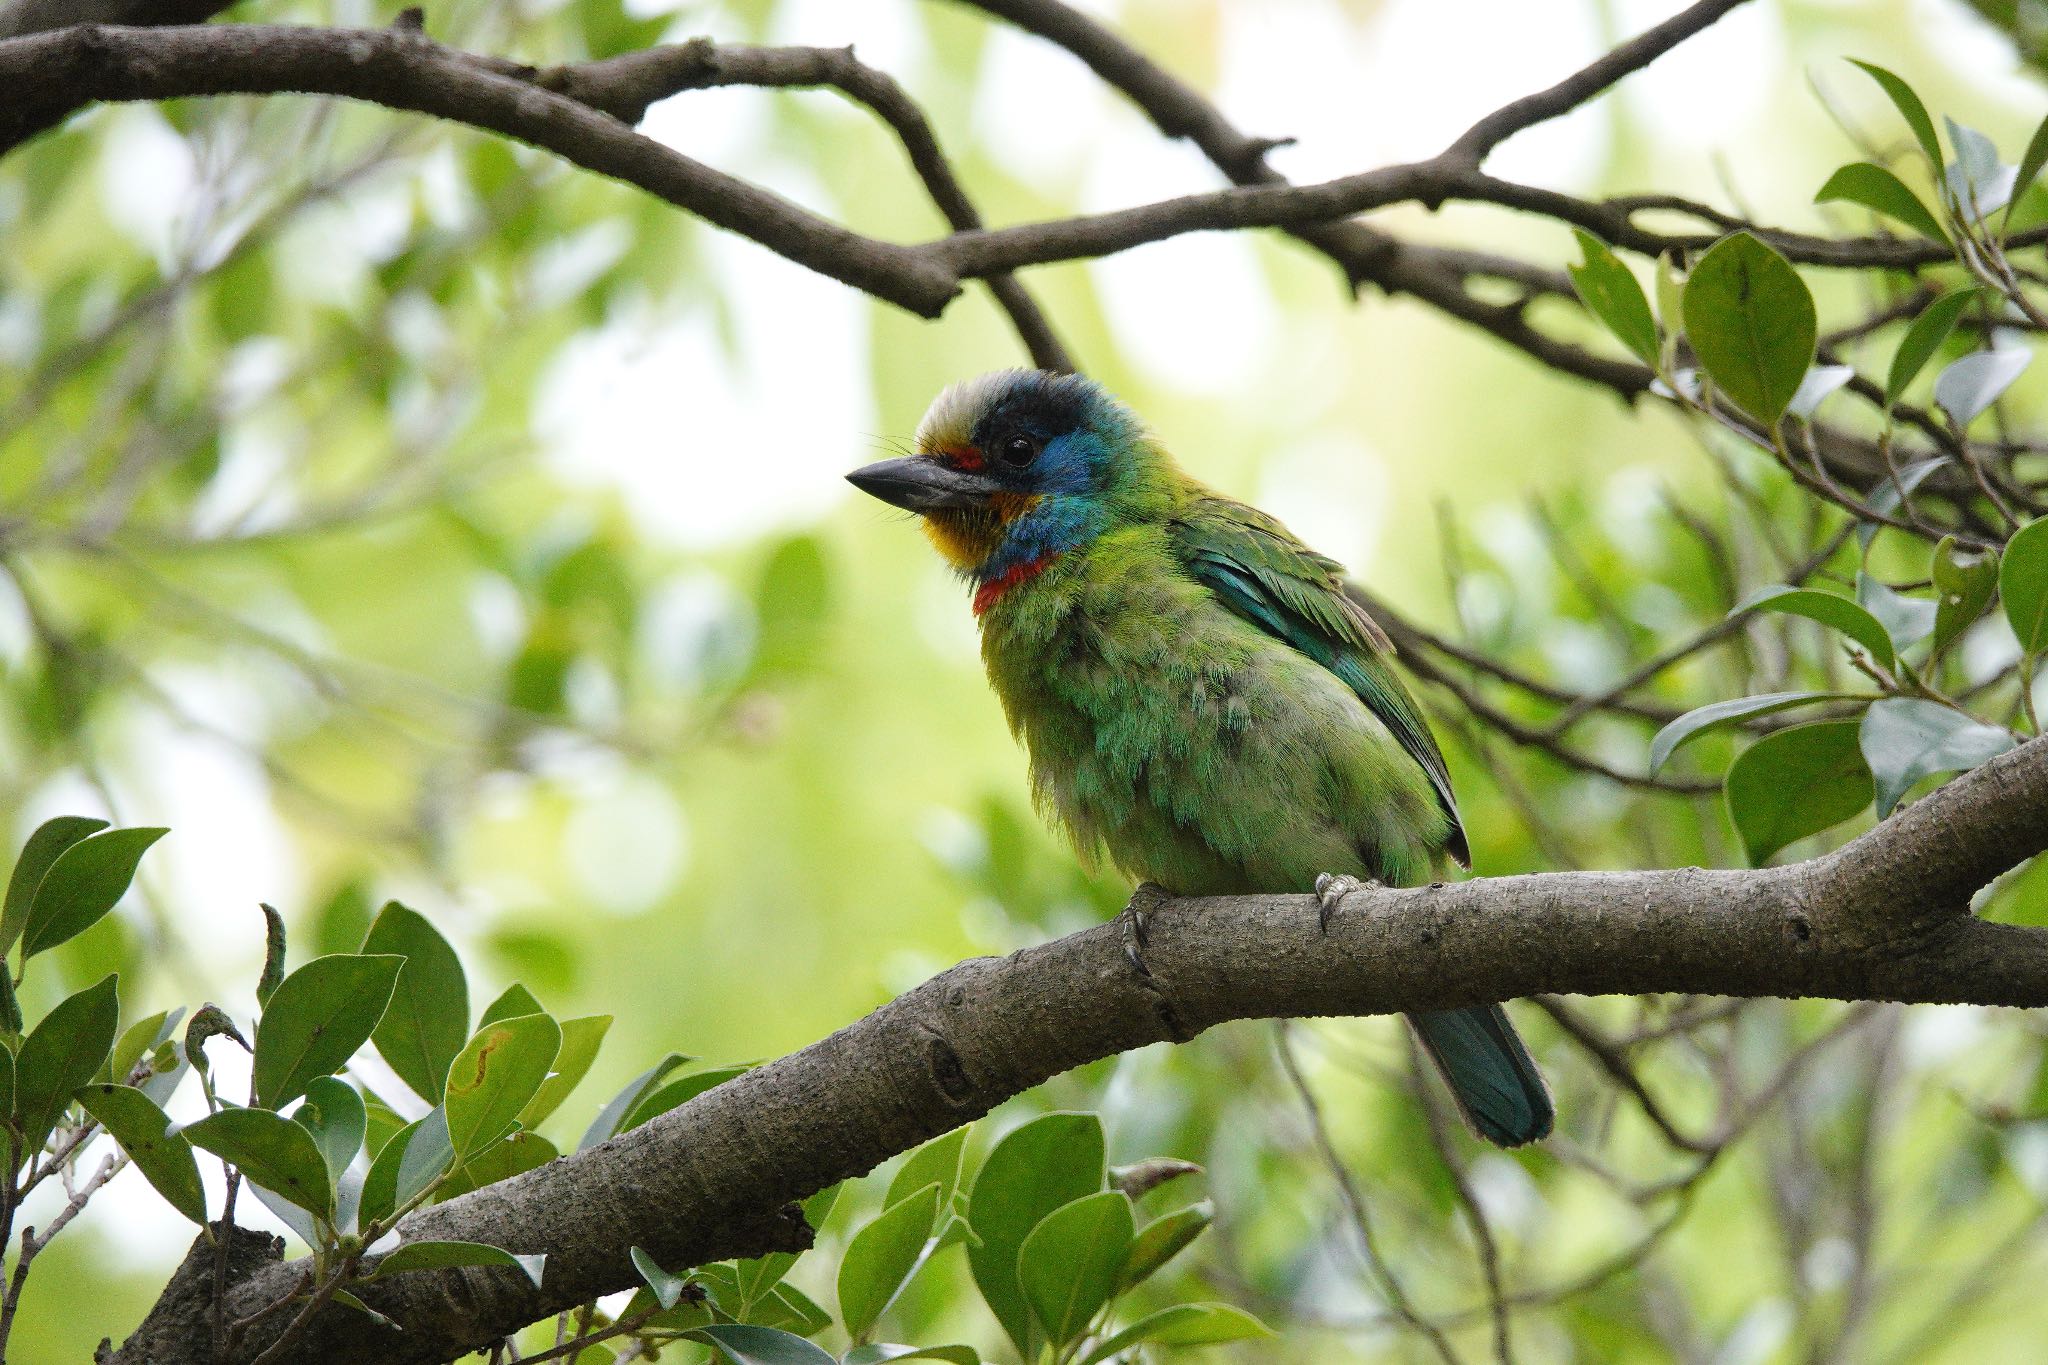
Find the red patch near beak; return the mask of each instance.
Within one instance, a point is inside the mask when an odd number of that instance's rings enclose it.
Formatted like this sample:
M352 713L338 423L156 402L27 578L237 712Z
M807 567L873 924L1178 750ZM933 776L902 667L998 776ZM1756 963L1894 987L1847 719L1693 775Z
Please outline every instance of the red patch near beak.
M983 467L984 461L981 452L972 446L962 445L947 445L940 447L937 453L942 462L954 468L966 471L978 471Z

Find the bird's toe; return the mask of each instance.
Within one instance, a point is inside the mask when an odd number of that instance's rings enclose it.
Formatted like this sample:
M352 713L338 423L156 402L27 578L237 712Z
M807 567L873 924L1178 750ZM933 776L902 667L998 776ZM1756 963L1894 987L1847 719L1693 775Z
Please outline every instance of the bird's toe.
M1315 887L1319 910L1318 917L1319 932L1327 933L1328 921L1344 899L1353 893L1366 887L1381 885L1376 881L1363 881L1350 875L1323 873L1316 878Z

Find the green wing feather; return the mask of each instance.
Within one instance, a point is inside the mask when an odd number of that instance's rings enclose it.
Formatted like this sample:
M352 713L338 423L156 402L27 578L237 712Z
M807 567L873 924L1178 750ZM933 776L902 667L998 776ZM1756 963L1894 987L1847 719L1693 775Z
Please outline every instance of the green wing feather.
M1343 590L1340 564L1306 547L1274 519L1251 507L1212 494L1197 497L1170 526L1171 541L1185 569L1236 613L1331 670L1349 686L1428 775L1451 827L1444 847L1462 863L1469 863L1469 851L1444 758L1416 703L1391 667L1394 645L1360 605Z

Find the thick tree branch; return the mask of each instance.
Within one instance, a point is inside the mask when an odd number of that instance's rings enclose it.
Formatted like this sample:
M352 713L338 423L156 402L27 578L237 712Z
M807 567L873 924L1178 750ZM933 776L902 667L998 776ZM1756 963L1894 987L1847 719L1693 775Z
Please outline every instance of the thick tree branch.
M1542 993L1692 993L2048 1006L2048 931L1979 921L1967 910L1974 891L2048 847L2048 740L2035 740L1907 807L1870 833L1829 855L1778 869L1536 874L1353 895L1321 934L1311 897L1266 895L1165 903L1150 918L1147 979L1130 971L1117 925L1101 925L1004 958L969 960L823 1041L753 1071L609 1143L412 1216L404 1235L477 1240L549 1256L544 1289L509 1271L414 1272L364 1289L364 1299L405 1326L395 1334L345 1307L325 1310L287 1359L443 1362L526 1323L635 1282L626 1251L637 1244L673 1268L804 1242L790 1202L874 1165L1076 1065L1160 1041L1184 1041L1219 1023L1245 1018L1358 1015L1441 1008ZM168 1365L204 1359L211 1275L181 1275L114 1361ZM292 1289L303 1267L274 1260L236 1283L228 1310L245 1316Z

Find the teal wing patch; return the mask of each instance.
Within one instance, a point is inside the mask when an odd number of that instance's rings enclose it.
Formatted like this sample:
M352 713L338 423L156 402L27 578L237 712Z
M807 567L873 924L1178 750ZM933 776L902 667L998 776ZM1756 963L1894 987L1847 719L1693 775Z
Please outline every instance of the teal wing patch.
M1415 702L1389 664L1394 651L1390 640L1359 604L1343 591L1338 564L1301 544L1280 523L1257 509L1212 495L1196 501L1169 529L1173 544L1186 570L1236 613L1331 670L1351 688L1428 775L1452 827L1445 846L1461 863L1469 864L1469 850L1443 756Z

